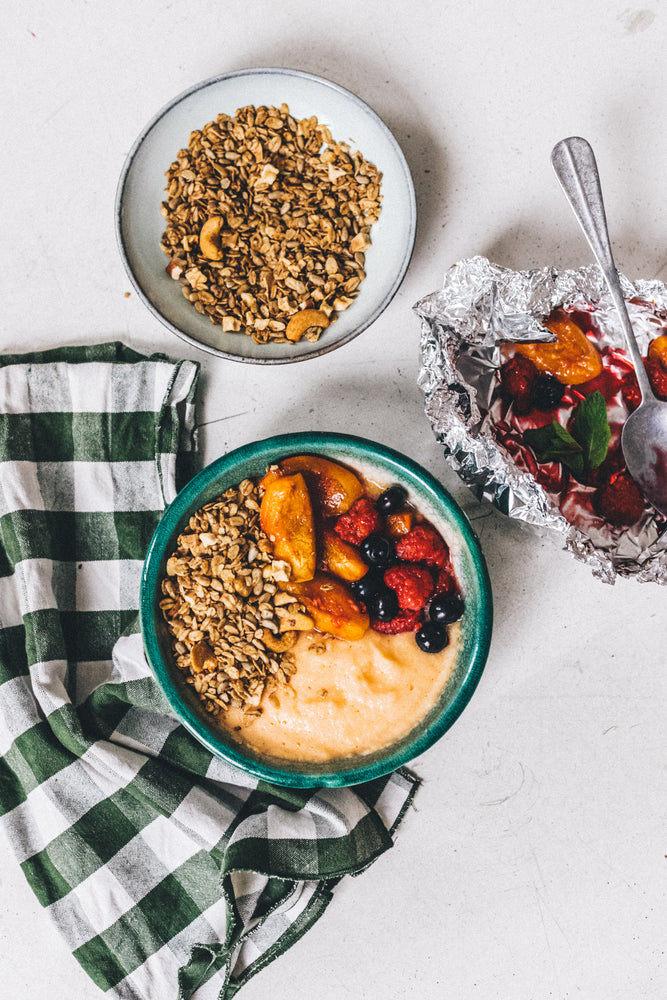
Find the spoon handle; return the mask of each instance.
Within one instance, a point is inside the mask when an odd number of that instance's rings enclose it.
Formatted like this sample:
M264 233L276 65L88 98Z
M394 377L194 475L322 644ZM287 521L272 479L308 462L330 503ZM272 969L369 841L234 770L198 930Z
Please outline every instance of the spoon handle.
M582 137L569 137L557 143L551 154L552 165L563 190L600 266L620 318L628 350L632 360L643 400L647 401L655 398L648 379L632 327L613 258L596 160L590 144Z

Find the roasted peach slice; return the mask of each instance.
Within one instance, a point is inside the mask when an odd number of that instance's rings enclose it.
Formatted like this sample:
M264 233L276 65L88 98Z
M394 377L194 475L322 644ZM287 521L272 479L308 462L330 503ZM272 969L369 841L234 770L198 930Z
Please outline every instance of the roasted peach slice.
M544 326L557 336L557 341L550 343L523 343L517 346L516 352L531 360L540 371L550 374L563 384L570 385L577 385L585 383L598 376L602 370L602 361L598 351L585 334L564 312L557 310L544 322Z
M314 577L316 566L316 545L313 514L309 491L303 475L297 473L279 477L267 485L260 507L260 524L272 543L275 558L287 561L292 569L292 581L308 581Z
M320 563L323 569L347 581L356 581L366 574L368 566L361 557L356 547L341 539L332 528L324 526L320 534Z
M268 466L264 475L257 485L261 494L263 494L268 485L285 475L284 474L278 464L273 464Z
M280 469L286 474L303 473L314 501L322 514L326 516L338 515L346 512L355 500L364 493L364 488L358 476L345 466L321 457L309 455L298 455L285 458L279 462Z
M283 586L300 600L314 620L316 629L348 641L357 641L363 637L369 626L369 616L354 599L346 585L334 576L322 573L317 575L309 582L298 583L290 581Z

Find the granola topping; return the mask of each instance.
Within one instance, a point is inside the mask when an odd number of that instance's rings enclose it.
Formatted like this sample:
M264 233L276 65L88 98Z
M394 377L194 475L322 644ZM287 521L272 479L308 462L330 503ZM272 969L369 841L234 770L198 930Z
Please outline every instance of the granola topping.
M295 669L292 650L299 630L311 630L314 621L295 597L279 589L279 583L289 581L291 566L273 557L271 544L259 524L260 500L256 484L248 478L196 512L177 540L177 547L167 562L160 606L168 626L177 665L206 705L207 711L216 717L231 707L241 709L248 720L259 715L262 696L289 681Z
M232 115L222 114L191 134L187 149L181 149L167 172L166 198L161 207L167 225L160 244L170 260L166 271L182 285L183 294L198 311L227 332L244 332L259 343L318 339L323 329L354 302L365 275L365 253L371 243L370 228L380 215L381 172L345 142L337 142L315 116L297 121L284 103L279 107L245 106ZM301 309L317 314L314 323L289 323Z

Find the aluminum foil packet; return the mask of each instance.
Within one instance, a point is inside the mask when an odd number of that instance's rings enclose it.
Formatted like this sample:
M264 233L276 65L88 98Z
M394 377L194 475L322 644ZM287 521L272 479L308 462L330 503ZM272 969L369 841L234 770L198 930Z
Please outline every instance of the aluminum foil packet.
M564 491L547 490L518 458L510 440L499 433L498 406L502 343L556 339L542 323L556 307L586 318L589 334L612 367L631 369L620 324L600 270L594 266L571 270L543 268L517 272L496 265L478 255L459 262L446 271L441 288L420 300L414 308L421 321L421 366L418 383L424 393L426 414L451 466L480 499L485 497L504 513L537 529L559 534L566 549L590 566L595 576L612 585L618 576L667 584L667 520L648 506L640 520L629 528L613 527L596 513L591 501L596 489L576 484ZM654 337L667 332L667 288L661 281L637 281L632 283L621 275L624 294L643 356ZM625 413L620 392L608 400L611 424L614 406L621 424Z

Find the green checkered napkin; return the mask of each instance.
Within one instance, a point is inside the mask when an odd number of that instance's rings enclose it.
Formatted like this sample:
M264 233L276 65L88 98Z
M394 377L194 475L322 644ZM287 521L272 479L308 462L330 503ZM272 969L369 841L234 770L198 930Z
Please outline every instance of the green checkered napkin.
M212 756L177 723L146 664L138 631L139 580L143 559L152 532L193 456L194 396L199 368L192 362L142 357L118 343L86 348L64 348L37 354L0 357L0 822L37 897L52 917L79 962L100 988L123 1000L232 997L243 982L296 941L322 913L340 876L361 870L392 845L392 835L414 791L415 781L406 771L353 789L291 790L264 784Z

